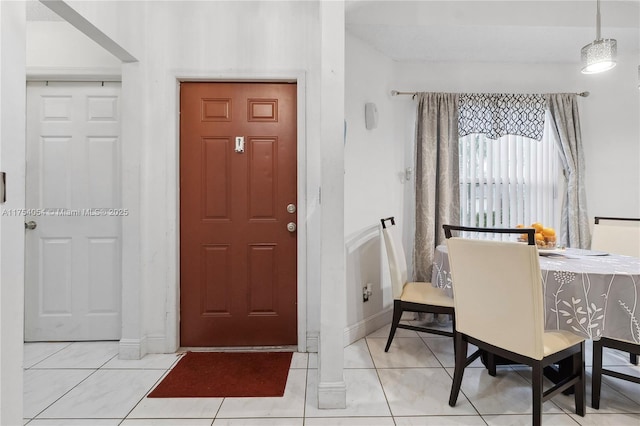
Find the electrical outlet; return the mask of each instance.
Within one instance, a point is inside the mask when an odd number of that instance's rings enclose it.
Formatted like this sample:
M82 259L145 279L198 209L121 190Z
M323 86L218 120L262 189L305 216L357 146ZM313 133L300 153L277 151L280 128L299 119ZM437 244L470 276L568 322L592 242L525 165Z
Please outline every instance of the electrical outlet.
M367 283L365 287L363 287L363 302L367 302L372 294L373 293L372 289L372 285L371 283Z
M368 291L366 286L364 287L363 288L363 302L367 302L369 299L370 293Z

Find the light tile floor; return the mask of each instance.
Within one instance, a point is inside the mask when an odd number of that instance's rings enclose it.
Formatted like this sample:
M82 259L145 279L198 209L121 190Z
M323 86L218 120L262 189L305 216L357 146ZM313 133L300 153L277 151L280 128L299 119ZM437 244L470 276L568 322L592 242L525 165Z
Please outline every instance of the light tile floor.
M288 426L487 425L527 425L531 423L530 369L521 366L499 367L497 377L491 377L477 360L465 372L461 393L455 408L447 405L454 363L451 339L399 329L390 350L384 354L388 325L345 348L345 380L347 387L347 408L343 410L321 410L317 408L317 354L294 353L284 396L280 398L196 398L150 399L145 396L177 362L178 354L148 355L141 360L127 361L117 359L118 345L114 342L30 343L24 344L24 423L33 426L109 426L113 425L132 426L209 426L213 425ZM562 395L544 403L543 425L640 425L640 385L604 377L600 411L590 408L591 347L587 344L587 413L584 418L574 414L573 398ZM640 375L640 367L630 366L627 355L610 350L605 356L605 364L615 369Z

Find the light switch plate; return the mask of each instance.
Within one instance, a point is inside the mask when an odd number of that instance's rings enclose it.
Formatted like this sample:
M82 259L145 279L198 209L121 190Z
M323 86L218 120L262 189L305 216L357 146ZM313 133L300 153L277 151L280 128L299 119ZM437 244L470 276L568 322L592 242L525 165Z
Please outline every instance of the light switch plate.
M0 203L2 203L6 202L6 173L4 172L0 172Z

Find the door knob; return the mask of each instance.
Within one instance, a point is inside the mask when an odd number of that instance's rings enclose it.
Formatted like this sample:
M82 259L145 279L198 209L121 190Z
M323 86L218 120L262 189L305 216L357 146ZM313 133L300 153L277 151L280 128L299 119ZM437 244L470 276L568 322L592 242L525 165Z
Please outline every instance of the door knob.
M31 230L36 229L37 225L38 224L34 221L30 221L25 223L25 229Z
M287 225L287 230L292 233L296 231L297 227L295 223L293 222L289 222Z

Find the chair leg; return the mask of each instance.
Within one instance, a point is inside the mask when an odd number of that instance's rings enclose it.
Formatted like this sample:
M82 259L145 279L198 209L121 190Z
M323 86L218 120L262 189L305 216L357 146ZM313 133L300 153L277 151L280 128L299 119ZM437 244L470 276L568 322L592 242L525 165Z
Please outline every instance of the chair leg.
M389 335L387 343L385 347L385 352L388 352L396 331L398 325L402 316L403 312L401 302L400 300L394 300L393 318Z
M583 341L581 344L581 351L578 353L573 355L572 360L572 371L573 375L578 375L580 378L580 382L575 385L574 388L575 394L574 394L576 410L576 414L584 417L585 413L586 386L585 373L584 348L585 344Z
M540 426L541 424L542 413L543 391L543 370L542 365L540 361L536 361L532 367L532 383L533 415L532 426Z
M637 366L638 364L638 355L636 354L630 354L630 363Z
M592 407L595 409L599 409L600 397L602 378L602 366L603 348L602 343L598 340L593 340L593 355L592 378Z
M468 342L464 339L462 333L454 332L454 344L455 360L454 375L450 394L449 403L451 407L455 406L456 404L460 389L466 362L466 357L468 346Z
M452 325L453 340L453 347L454 355L454 359L455 361L456 354L455 335L456 326L455 319L455 315L451 315ZM465 355L466 357L466 354Z
M570 376L573 372L573 357L569 357L569 358L561 360L557 363L558 367L557 371L558 379ZM570 395L574 394L575 390L575 386L572 386L561 393L564 395Z
M491 376L495 377L496 375L496 363L495 356L492 352L487 352L487 366L488 374Z

